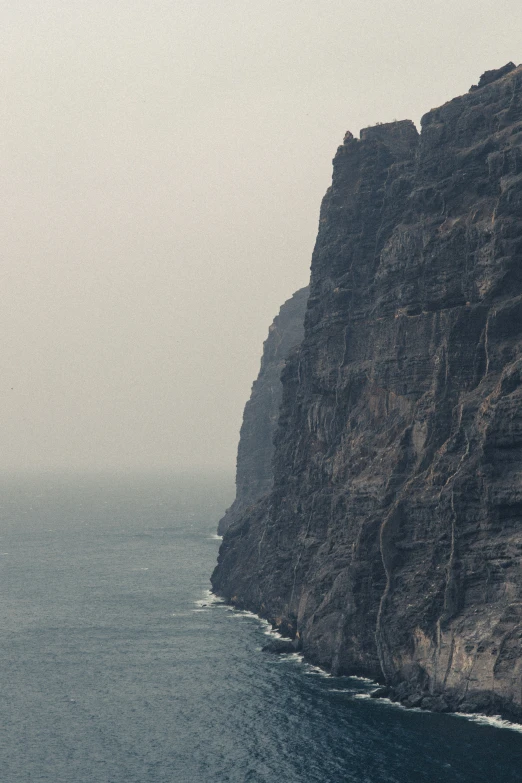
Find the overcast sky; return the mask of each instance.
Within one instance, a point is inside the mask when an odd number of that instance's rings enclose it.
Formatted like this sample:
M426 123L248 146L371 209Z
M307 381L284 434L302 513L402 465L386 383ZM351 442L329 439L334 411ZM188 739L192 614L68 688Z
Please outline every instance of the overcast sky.
M77 469L218 467L233 470L242 409L258 369L262 343L280 304L307 281L320 203L330 180L332 158L345 133L381 121L410 118L417 123L424 112L467 90L484 70L522 61L522 5L519 0L433 0L429 3L333 0L7 0L0 9L1 48L0 153L3 182L1 199L0 418L0 469L69 468Z

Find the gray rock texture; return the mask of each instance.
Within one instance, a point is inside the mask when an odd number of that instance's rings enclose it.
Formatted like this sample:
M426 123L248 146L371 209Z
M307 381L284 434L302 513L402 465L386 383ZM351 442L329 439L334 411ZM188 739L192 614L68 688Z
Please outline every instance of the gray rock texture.
M236 472L236 498L218 525L218 532L221 536L248 508L271 490L273 483L272 459L274 450L273 439L277 424L282 397L281 373L291 349L301 344L304 333L304 317L309 289L305 286L284 303L269 329L269 334L264 344L260 370L252 389L251 396L245 407L238 448Z
M474 89L423 116L421 134L409 120L363 129L359 140L348 133L333 162L333 182L322 203L302 345L283 370L283 402L275 444L273 489L232 525L222 544L213 589L237 605L253 610L299 641L306 658L336 673L368 675L387 684L393 698L429 709L492 712L522 720L522 68L510 65L485 75Z

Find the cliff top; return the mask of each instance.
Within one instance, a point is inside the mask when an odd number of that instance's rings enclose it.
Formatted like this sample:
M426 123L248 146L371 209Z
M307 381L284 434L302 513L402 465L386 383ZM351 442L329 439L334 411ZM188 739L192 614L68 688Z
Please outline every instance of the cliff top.
M472 85L469 91L470 92L480 89L502 78L510 73L518 67L512 62L509 63L500 68L486 71L481 75L478 85Z
M419 134L413 120L396 120L386 123L378 123L360 130L359 138L355 137L348 129L345 134L343 143L345 147L368 141L381 141L394 145L398 142L407 146L416 143ZM512 61L499 68L486 71L482 74L477 85L472 85L467 94L455 98L443 105L444 106L460 101L470 94L503 80L508 81L522 74L522 65L516 66ZM421 119L421 126L428 124L433 113L439 111L441 107L428 111Z

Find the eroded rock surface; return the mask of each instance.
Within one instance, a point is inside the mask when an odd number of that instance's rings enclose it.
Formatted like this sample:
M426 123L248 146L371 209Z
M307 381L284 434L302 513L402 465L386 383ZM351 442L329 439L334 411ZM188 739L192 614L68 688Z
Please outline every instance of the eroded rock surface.
M243 512L271 490L273 482L272 460L274 448L273 439L279 416L282 395L281 372L291 349L300 344L304 334L304 317L309 288L305 286L284 303L269 329L269 333L264 345L259 374L253 385L251 396L245 407L238 448L236 475L236 498L217 526L220 536L236 521L240 518Z
M409 120L364 129L359 140L347 134L335 157L332 184L322 204L302 347L293 353L283 373L284 400L276 440L273 490L239 519L224 538L212 585L222 596L269 619L287 634L298 637L306 658L337 673L368 675L387 683L394 698L431 709L500 712L519 721L522 717L522 66L486 73L478 87L423 116L421 134Z

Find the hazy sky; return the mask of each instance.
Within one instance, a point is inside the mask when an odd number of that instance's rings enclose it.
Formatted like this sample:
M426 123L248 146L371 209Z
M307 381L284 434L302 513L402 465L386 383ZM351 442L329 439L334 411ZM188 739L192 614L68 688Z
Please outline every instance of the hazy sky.
M1 47L1 262L0 468L188 468L194 466L233 468L242 409L258 370L262 341L280 304L307 281L321 198L330 182L332 158L345 133L379 121L410 118L417 122L424 112L467 90L484 70L522 61L522 3L518 0L434 0L430 3L330 0L7 0L0 11Z

